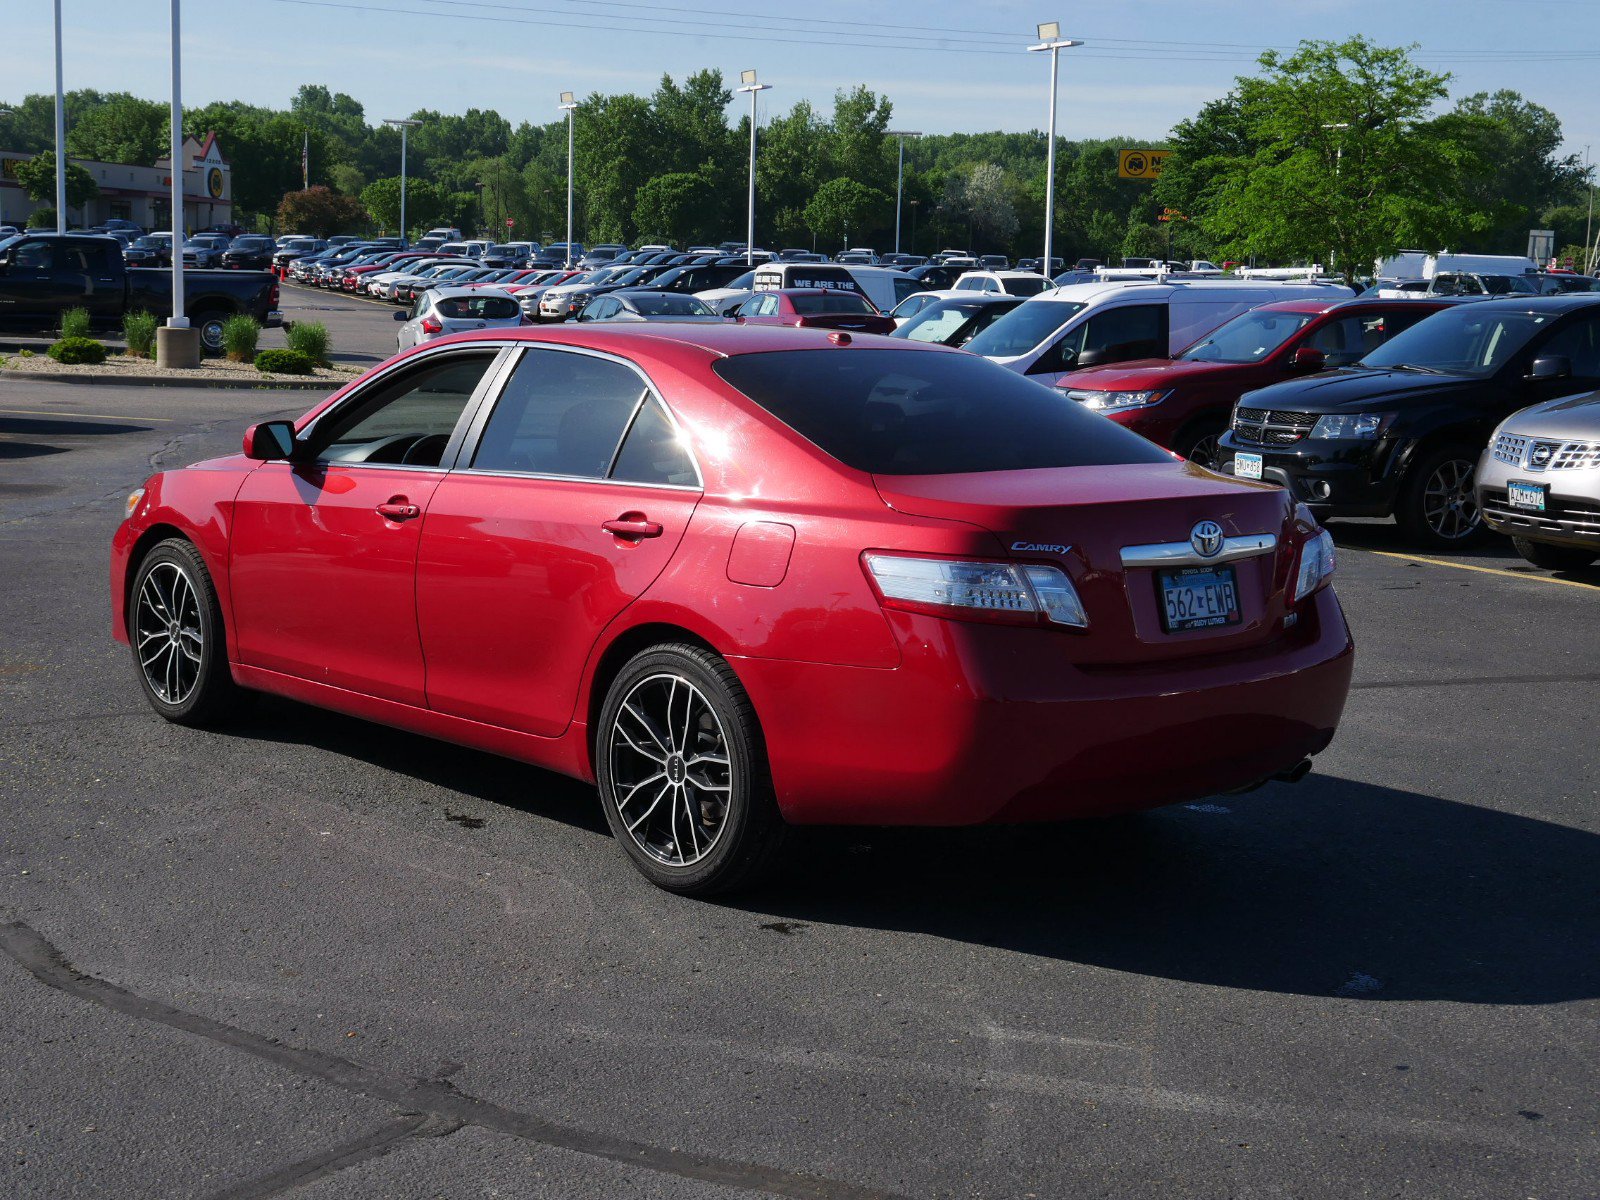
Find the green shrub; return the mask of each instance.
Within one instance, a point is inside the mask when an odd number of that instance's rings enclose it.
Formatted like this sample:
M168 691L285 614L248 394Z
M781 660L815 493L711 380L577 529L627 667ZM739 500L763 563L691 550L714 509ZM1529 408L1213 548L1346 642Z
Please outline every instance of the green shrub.
M329 336L325 325L318 322L296 322L286 330L288 349L301 353L320 365L328 365Z
M253 318L243 314L231 315L223 324L222 339L227 359L233 362L250 362L255 356L261 328Z
M298 375L311 375L316 365L310 357L296 350L288 349L270 349L262 351L255 356L255 365L259 372L268 373Z
M27 229L53 229L57 226L56 210L52 207L44 207L35 210L27 220Z
M124 318L122 326L129 354L136 357L147 358L152 354L159 322L153 314L143 310L128 313Z
M89 338L91 330L91 319L88 310L82 307L73 307L62 312L60 331L63 340L77 340Z
M106 350L102 344L92 339L84 337L62 338L46 350L47 355L56 361L65 364L97 364L105 362Z
M31 358L36 356L35 351L25 348L18 352L18 358Z

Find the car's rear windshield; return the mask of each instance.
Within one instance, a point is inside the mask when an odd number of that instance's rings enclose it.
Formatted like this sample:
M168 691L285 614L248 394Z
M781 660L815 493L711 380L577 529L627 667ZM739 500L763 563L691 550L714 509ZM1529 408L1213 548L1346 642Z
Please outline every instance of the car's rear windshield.
M795 312L802 315L829 314L872 314L876 311L860 294L840 292L818 292L807 294L796 294L789 297Z
M1045 279L1042 275L1035 278L1008 276L1001 281L1003 291L1007 294L1026 297L1036 295L1043 291L1053 287L1053 281Z
M1018 306L968 343L966 349L972 353L992 357L1011 357L1024 355L1043 343L1084 307L1083 303L1036 298Z
M508 297L476 296L472 297L452 297L439 300L436 306L441 316L451 319L510 319L520 317L520 310L515 301Z
M1167 454L1137 435L1063 397L1058 391L971 354L857 347L848 349L795 350L734 355L716 363L714 369L725 381L834 458L855 469L882 475L945 474L1171 461Z
M693 296L677 293L660 292L656 293L636 293L629 296L635 310L643 315L681 315L710 316L714 315L709 307Z

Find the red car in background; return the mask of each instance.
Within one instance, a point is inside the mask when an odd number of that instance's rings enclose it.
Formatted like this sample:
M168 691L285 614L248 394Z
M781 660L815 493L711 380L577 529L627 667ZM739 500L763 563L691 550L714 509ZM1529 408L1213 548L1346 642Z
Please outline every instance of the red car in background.
M893 319L880 313L862 293L838 290L796 288L757 292L741 305L734 314L739 323L755 325L781 325L889 335L895 331L896 324Z
M1227 428L1234 405L1244 393L1303 374L1349 365L1411 325L1451 302L1417 299L1376 300L1294 300L1269 303L1241 314L1171 359L1136 360L1075 371L1058 385L1069 397L1191 460L1209 468L1217 463L1217 440Z
M842 339L824 329L584 324L444 337L382 364L294 422L268 421L246 431L243 452L155 475L130 496L111 556L112 635L131 647L145 698L164 719L193 726L221 723L244 688L265 691L594 780L618 843L657 885L693 895L730 889L772 863L793 824L951 825L1045 820L1145 809L1301 775L1334 735L1351 678L1353 646L1332 588L1332 540L1283 490L1206 473L982 357L931 344Z

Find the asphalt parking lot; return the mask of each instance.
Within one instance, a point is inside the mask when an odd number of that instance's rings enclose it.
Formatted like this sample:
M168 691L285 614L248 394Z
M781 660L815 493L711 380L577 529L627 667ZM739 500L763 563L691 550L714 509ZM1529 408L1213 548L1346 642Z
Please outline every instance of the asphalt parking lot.
M1461 560L1417 558L1384 523L1339 525L1340 592L1359 644L1357 681L1340 735L1306 781L1118 821L1043 829L815 834L784 883L726 904L682 900L651 888L613 846L592 792L541 771L270 699L227 734L167 726L148 710L107 622L106 549L125 494L151 471L232 450L249 420L303 411L305 395L0 383L0 944L0 1194L19 1197L1032 1197L1573 1197L1591 1195L1600 1172L1600 828L1598 572L1555 578L1496 548ZM286 289L286 304L326 304L337 350L383 356L393 336L352 300Z

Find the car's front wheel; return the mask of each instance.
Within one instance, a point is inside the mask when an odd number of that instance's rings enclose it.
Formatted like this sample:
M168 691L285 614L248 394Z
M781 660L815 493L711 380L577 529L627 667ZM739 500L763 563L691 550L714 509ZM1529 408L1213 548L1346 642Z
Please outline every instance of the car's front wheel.
M1581 570L1593 564L1600 555L1595 552L1576 548L1554 546L1533 541L1520 537L1512 537L1513 544L1518 553L1531 564L1547 570L1558 571L1572 571Z
M630 660L609 687L596 735L596 767L603 807L613 834L641 872L660 887L680 894L704 896L748 886L774 866L788 834L772 792L761 733L752 704L735 674L724 660L699 646L667 643L650 649Z
M151 706L166 720L182 725L209 726L220 722L233 712L242 695L232 678L225 649L221 610L212 581L198 551L186 540L175 538L156 544L140 563L130 597L128 632L142 688Z
M1468 446L1460 444L1442 446L1424 453L1408 474L1400 492L1395 514L1401 527L1413 542L1432 549L1460 549L1478 542L1485 534L1474 491L1478 453Z

